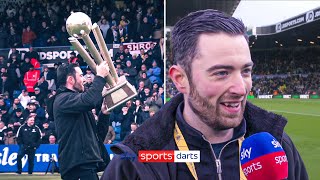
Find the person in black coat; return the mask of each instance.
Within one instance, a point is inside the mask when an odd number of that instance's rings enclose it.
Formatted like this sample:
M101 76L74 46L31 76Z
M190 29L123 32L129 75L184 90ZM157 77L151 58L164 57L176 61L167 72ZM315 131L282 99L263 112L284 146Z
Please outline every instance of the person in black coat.
M19 128L17 134L17 142L19 146L19 148L17 160L17 165L18 171L17 169L17 174L21 174L22 170L22 164L21 160L26 153L28 156L28 164L29 162L28 169L28 174L33 174L34 160L36 149L40 146L41 138L41 132L38 126L34 125L35 120L33 116L29 116L26 121L26 123Z
M64 64L59 67L57 71L57 79L60 86L53 100L53 109L48 110L49 115L53 113L57 136L59 144L58 154L59 158L60 171L62 179L98 179L97 172L100 168L104 168L103 161L107 162L108 155L102 143L107 132L103 133L98 133L96 122L91 110L97 106L101 106L102 99L102 90L106 83L105 77L109 74L109 68L105 61L96 67L96 76L93 82L93 86L85 92L83 83L84 79L82 71L78 65L74 64Z

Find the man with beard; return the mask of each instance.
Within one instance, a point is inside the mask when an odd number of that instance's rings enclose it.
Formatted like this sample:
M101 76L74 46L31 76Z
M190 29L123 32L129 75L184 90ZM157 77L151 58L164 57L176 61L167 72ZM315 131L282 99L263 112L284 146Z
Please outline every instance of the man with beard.
M171 34L174 65L170 68L169 73L176 87L181 93L165 104L159 112L154 115L133 133L127 136L125 140L110 148L116 154L103 174L102 179L226 179L245 179L239 163L239 151L241 142L250 135L260 132L267 132L273 135L281 144L286 153L289 162L288 179L309 179L302 160L292 141L283 130L287 120L281 116L263 110L246 101L247 96L252 86L251 72L253 64L251 58L245 26L241 21L215 10L202 10L190 14L178 21L174 27ZM137 154L141 150L200 150L201 158L199 163L141 163L137 161L124 161L119 154Z
M58 152L60 169L62 179L79 179L98 180L97 172L101 166L100 166L105 160L106 150L103 152L99 142L104 147L102 143L106 134L98 132L96 122L92 113L91 110L102 103L102 90L106 83L105 77L109 74L109 66L104 62L96 67L96 76L93 81L93 85L84 93L84 79L82 71L77 64L64 64L59 67L57 71L57 79L60 86L55 97L53 104L53 109L47 111L49 114L53 114L59 146ZM100 125L98 121L98 126Z

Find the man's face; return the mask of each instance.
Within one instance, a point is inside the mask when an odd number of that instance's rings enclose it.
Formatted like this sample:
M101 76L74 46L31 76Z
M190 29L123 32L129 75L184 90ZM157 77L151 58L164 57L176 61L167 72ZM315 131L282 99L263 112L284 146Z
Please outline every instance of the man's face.
M34 104L30 104L29 107L30 112L31 111L36 110L36 106Z
M76 73L75 78L76 76L76 78L73 85L73 89L79 92L83 92L84 90L84 84L83 86L84 80L82 71L79 67L75 67Z
M131 131L134 131L138 128L137 125L131 124Z
M49 138L49 143L51 144L55 144L56 143L56 139L52 134Z
M37 89L36 91L35 89L35 94L37 94L37 96L40 92L41 91Z
M22 115L22 112L16 112L16 116L19 117Z
M186 105L188 106L192 113L196 115L202 122L216 130L225 130L239 126L242 120L246 102L246 98L252 86L251 72L253 63L252 64L250 53L247 42L243 36L231 36L221 33L219 34L203 34L199 36L198 47L198 54L194 59L191 65L192 73L192 78L189 82L188 93L185 94ZM212 46L212 42L218 45L219 46Z
M49 125L48 123L44 123L43 125L44 129L46 129L50 126Z
M88 76L87 78L87 82L90 83L92 83L92 79L91 76Z
M35 118L31 117L27 120L27 125L29 126L33 126L34 124L34 119Z

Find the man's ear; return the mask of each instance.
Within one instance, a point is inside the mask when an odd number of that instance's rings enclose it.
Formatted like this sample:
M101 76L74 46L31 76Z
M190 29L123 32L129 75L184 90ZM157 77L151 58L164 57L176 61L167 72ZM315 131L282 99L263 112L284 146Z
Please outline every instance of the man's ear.
M67 83L72 84L74 83L74 78L71 76L67 76Z
M188 91L189 93L189 82L187 76L185 72L181 67L182 66L177 65L173 65L169 70L169 74L171 78L179 92L186 94Z

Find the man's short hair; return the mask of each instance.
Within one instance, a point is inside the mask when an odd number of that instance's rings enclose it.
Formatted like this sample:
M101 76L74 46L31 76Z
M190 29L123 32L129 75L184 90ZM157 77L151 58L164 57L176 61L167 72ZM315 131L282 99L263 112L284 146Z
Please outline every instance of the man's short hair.
M174 27L171 35L172 51L174 64L180 64L185 71L189 79L191 79L191 64L193 60L196 56L198 52L197 46L199 37L201 34L214 33L216 34L221 33L225 33L231 35L243 35L248 41L248 37L246 33L246 29L244 25L241 21L222 12L216 10L210 9L202 10L191 13L186 16L182 18L176 23ZM214 44L212 45L218 46L218 44Z
M69 64L63 64L57 68L57 79L58 87L62 85L63 86L67 85L66 84L66 81L68 76L73 76L76 80L76 72L75 68L80 66L76 65L78 64L71 63Z

